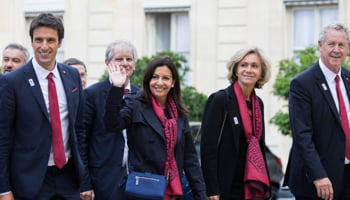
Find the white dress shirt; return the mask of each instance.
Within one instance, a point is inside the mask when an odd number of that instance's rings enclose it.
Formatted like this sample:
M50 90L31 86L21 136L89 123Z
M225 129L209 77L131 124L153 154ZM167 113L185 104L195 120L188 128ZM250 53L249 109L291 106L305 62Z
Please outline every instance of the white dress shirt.
M45 102L48 114L49 113L50 113L49 107L48 88L48 80L47 78L48 74L52 72L54 75L53 77L56 87L57 94L58 98L60 117L61 121L61 125L63 140L65 151L66 159L66 163L71 153L70 147L68 142L69 140L69 130L68 128L69 124L69 120L68 116L69 114L67 102L66 97L66 95L63 84L60 74L57 68L57 61L54 68L51 72L45 69L45 68L40 66L37 62L34 57L32 60L32 63L34 67L34 70L38 79L41 89ZM48 166L53 166L54 165L52 146L49 159Z
M123 155L122 166L126 166L127 165L128 157L128 152L129 150L127 140L127 134L126 129L123 129L123 135L125 143L124 146L124 151ZM125 88L125 89L129 89L127 90L131 91L130 81L129 81ZM124 99L125 94L123 97Z
M344 83L341 76L341 69L337 74L335 73L333 72L325 66L321 59L319 59L319 63L321 70L323 73L325 77L333 98L333 99L339 114L339 103L336 90L336 84L335 79L336 75L340 76L339 77L340 88L344 99L345 104L348 117L349 120L350 118L350 109L349 100ZM345 160L345 164L349 164L350 162L346 157ZM324 90L326 86L322 86L323 88Z

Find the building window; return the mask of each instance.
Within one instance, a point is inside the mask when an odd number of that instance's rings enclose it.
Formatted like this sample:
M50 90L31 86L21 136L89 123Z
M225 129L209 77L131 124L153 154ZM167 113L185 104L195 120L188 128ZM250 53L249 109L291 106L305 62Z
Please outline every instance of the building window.
M184 56L185 56L189 63L190 55L190 29L189 18L188 13L175 13L173 14L172 15L172 23L174 23L172 27L174 37L172 37L171 48L172 49L176 52Z
M191 1L189 0L143 0L144 9L146 18L146 40L147 42L146 47L148 55L153 55L156 53L163 51L171 51L179 54L185 57L187 61L188 66L190 66L190 27L189 14L191 3ZM188 72L185 78L185 84L189 83L190 78L190 74Z
M164 13L146 13L147 25L147 40L148 54L152 55L159 52L166 51L171 51L181 55L185 57L187 61L187 66L190 66L190 32L189 17L188 12L168 12ZM184 84L188 86L191 74L188 72L184 78Z
M292 43L293 50L303 49L311 45L315 45L315 43L318 39L319 34L323 26L327 24L338 20L338 9L335 7L319 7L317 8L303 8L299 9L297 8L293 9L292 15L293 19L293 45Z
M143 0L144 8L146 16L146 30L147 44L148 54L151 55L163 51L172 51L180 54L186 57L189 62L190 48L190 35L189 12L191 3L190 0L178 0L174 1L154 0Z
M150 20L154 20L154 27L149 27L155 29L155 34L150 37L154 37L155 52L165 51L170 50L171 36L171 14L169 13L161 13L157 14L149 14L149 18L155 18Z
M289 22L287 27L288 31L289 44L292 54L297 50L305 49L305 48L316 45L319 37L319 34L323 26L331 22L338 21L339 17L338 8L338 0L283 0L288 12L290 17L288 18Z
M171 13L167 12L165 13L147 13L146 16L147 21L148 49L148 54L154 54L158 52L165 51L172 51L180 54L186 57L189 62L190 48L190 35L189 18L188 13L184 12L179 12Z

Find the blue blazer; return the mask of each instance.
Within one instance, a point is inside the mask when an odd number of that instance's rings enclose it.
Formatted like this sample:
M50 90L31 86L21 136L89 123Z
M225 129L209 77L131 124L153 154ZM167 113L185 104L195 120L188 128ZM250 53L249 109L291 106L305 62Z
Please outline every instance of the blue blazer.
M289 106L290 123L293 135L293 143L290 154L285 179L285 184L289 186L293 194L317 198L316 190L314 186L313 181L324 177L328 177L332 183L335 195L334 198L337 199L342 186L343 179L348 177L344 177L345 140L345 136L342 128L340 118L326 80L317 61L317 63L300 74L290 83ZM350 71L343 68L341 68L342 77L349 97L350 91Z
M82 155L85 161L87 161L90 174L95 194L95 200L120 200L124 199L123 191L122 187L124 182L126 173L125 168L122 167L122 163L124 148L124 139L122 134L115 134L110 132L106 132L104 125L103 118L105 110L106 99L111 86L109 79L103 81L92 85L84 90L85 101L84 118L84 123L86 128L87 140L82 144L83 148ZM140 89L134 85L131 85L131 94L135 93Z
M149 172L157 174L164 174L166 158L166 145L162 124L154 112L151 106L133 96L126 96L124 105L122 97L123 89L116 87L112 87L107 98L106 108L104 117L106 130L119 134L121 130L127 127L129 152L129 159L130 165L135 171L144 172ZM175 149L175 156L180 178L184 170L191 187L193 195L196 200L203 200L207 199L204 182L198 158L193 141L188 122L187 117L179 115L177 123L178 128L177 141Z
M12 191L15 197L21 197L30 198L36 195L43 183L48 165L49 156L51 148L51 127L49 117L41 89L31 61L22 67L12 72L1 77L0 82L0 181L0 193L8 191ZM74 164L76 171L76 176L71 178L79 182L82 190L85 191L92 188L88 180L88 173L82 162L78 149L78 137L83 135L84 130L82 120L82 110L83 106L82 89L80 78L77 70L68 66L62 64L58 64L58 70L61 76L66 95L67 102L69 113L69 142L71 149L71 158Z

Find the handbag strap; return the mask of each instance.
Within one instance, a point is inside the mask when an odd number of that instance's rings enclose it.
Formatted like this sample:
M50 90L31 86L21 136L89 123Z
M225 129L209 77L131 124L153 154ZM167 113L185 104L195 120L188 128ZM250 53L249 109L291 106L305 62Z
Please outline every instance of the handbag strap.
M217 147L219 147L221 141L223 130L226 120L227 116L227 112L225 112L224 119L222 123L219 136L217 144Z

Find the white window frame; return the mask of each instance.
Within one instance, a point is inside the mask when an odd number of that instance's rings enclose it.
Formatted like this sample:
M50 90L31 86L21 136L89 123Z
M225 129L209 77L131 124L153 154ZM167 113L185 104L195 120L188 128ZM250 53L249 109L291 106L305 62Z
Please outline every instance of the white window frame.
M187 15L188 19L188 24L189 22L189 13L182 12L178 12L176 13L172 13L171 16L171 31L170 40L171 38L170 45L170 50L176 52L180 53L181 54L185 54L190 55L190 38L191 40L190 23L189 26L188 28L189 32L189 48L187 51L181 52L178 49L177 44L177 40L179 40L177 37L177 29L178 27L176 23L177 22L176 19L178 16L182 16ZM189 63L189 60L188 61Z
M155 29L156 23L156 19L155 15L162 13L169 13L170 15L170 46L169 50L172 51L177 52L177 47L176 45L177 35L176 36L177 31L176 16L187 15L189 18L189 13L186 11L183 12L152 12L146 13L146 17L147 37L146 35L147 40L148 54L151 55L157 53L155 35L156 37L156 27ZM189 51L190 53L190 49L189 47ZM190 35L190 30L189 33Z
M296 6L290 7L288 14L289 14L289 23L287 24L291 25L287 27L289 37L290 55L293 55L296 50L300 50L305 48L309 46L305 46L295 47L294 44L295 37L294 32L296 27L294 27L295 19L294 13L295 11L304 10L312 10L314 13L314 28L313 26L314 33L313 35L314 41L311 42L310 45L317 45L319 34L322 28L321 19L321 11L327 9L337 9L338 11L338 21L339 19L339 12L338 5L312 5L308 6Z

